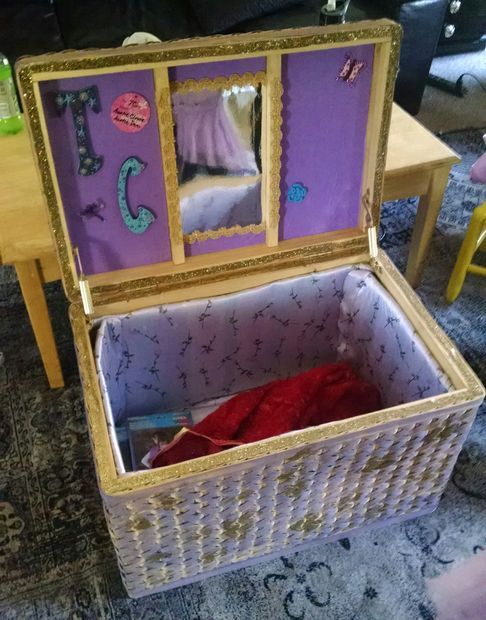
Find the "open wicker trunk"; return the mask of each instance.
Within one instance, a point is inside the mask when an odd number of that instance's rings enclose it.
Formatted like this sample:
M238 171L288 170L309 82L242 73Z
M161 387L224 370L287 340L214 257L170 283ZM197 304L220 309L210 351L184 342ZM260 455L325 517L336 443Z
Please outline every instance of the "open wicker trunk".
M477 378L376 243L390 113L399 47L399 27L387 20L340 26L209 38L108 50L63 53L22 60L17 69L67 294L84 392L93 453L107 520L128 594L138 597L249 564L293 548L429 512L436 507L484 393ZM196 422L230 395L334 361L345 361L380 390L384 408L366 415L300 430L174 465L143 471L129 471L119 430L127 419L163 411L190 410Z

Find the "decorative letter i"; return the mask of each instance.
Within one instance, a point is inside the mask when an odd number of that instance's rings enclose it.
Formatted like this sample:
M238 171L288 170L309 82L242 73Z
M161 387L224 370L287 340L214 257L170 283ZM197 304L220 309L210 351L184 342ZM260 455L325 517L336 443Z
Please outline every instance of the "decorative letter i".
M103 161L103 157L95 154L91 149L85 105L87 105L97 114L100 110L100 106L97 86L91 86L83 89L70 91L59 91L56 95L55 101L59 112L61 113L69 106L72 112L79 159L79 165L78 172L80 175L87 176L95 174L102 167Z
M156 218L150 210L143 206L137 206L138 215L134 217L129 208L127 198L127 185L128 177L132 175L137 177L144 169L146 165L136 157L132 156L125 160L120 169L117 187L118 203L124 222L130 231L136 234L140 234L144 232Z

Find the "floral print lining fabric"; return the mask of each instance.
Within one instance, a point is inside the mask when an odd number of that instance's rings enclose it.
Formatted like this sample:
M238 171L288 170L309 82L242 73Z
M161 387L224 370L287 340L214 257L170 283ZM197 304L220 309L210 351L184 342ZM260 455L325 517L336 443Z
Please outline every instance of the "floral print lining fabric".
M345 280L338 325L339 337L338 357L340 361L348 362L364 380L374 384L380 390L384 407L389 407L441 394L452 387L448 378L437 364L417 333L396 303L378 281L372 272L360 269L351 271Z
M123 316L107 317L101 323L98 331L95 351L100 383L109 423L122 421L126 417L191 407L197 403L232 394L258 386L277 378L285 378L327 362L346 361L364 378L379 387L385 407L444 393L451 385L397 305L367 267L345 267L275 282L256 288L223 296L150 308Z

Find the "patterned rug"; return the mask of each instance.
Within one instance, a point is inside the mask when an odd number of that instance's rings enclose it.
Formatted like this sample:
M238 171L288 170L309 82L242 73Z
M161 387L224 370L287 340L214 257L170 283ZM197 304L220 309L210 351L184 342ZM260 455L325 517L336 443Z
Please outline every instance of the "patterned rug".
M0 349L3 353L0 382L0 618L28 618L208 620L311 620L316 619L355 620L433 620L436 613L426 594L425 582L486 548L486 410L479 414L439 507L432 515L330 544L317 544L310 550L296 554L288 553L279 559L140 600L129 600L122 586L104 520L91 459L80 388L63 294L59 283L47 286L47 296L67 383L65 390L49 391L13 270L4 268L0 270ZM486 298L484 280L469 275L460 298L447 307L443 295L464 230L473 208L486 198L486 186L471 186L466 171L483 149L480 130L446 135L445 140L463 156L463 162L453 170L419 295L435 317L456 342L477 373L486 381ZM384 234L383 245L402 271L405 266L416 201L404 200L384 205L382 219Z

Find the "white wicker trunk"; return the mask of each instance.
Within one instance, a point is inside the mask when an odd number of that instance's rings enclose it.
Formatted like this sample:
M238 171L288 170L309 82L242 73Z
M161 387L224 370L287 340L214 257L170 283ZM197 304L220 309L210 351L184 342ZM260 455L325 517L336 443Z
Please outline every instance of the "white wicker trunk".
M120 49L53 54L20 61L18 74L70 309L96 469L108 525L128 594L139 597L252 563L320 540L325 541L429 512L437 505L485 391L480 382L376 243L400 33L396 25L385 20L333 27L219 37ZM114 429L125 416L158 412L156 394L162 395L167 409L221 397L337 359L348 363L381 390L384 409L364 415L297 431L178 464L146 471L126 471ZM252 175L241 184L238 174L218 188L219 210L226 190L246 197L256 221L246 222L246 206L238 204L243 220L190 231L182 229L178 169L180 137L174 129L175 100L198 105L209 95L251 91L262 103L251 129ZM197 320L204 322L211 306L218 307L215 354L235 364L229 372L211 364L213 383L192 349L181 366L180 344L187 321L188 341L204 346ZM343 279L360 264L378 292L373 301L359 292L360 281L351 297L326 280L326 273ZM258 349L251 355L253 324L249 317L265 297L275 296L275 328L258 326ZM390 314L382 330L401 324L384 349L373 318L380 307ZM235 314L228 315L227 300L243 313L241 342L231 350ZM186 199L185 208L198 207L194 217L185 213L185 226L202 217L204 193ZM132 101L145 103L145 112L136 114L135 129L125 132L122 121L129 119ZM285 299L303 291L306 302L286 318ZM130 321L134 321L134 334L145 340L135 356L127 349ZM266 378L272 347L278 350L279 361ZM281 329L291 326L284 349ZM361 309L361 318L359 330L351 323ZM377 366L386 349L388 366ZM258 367L259 344L266 357ZM155 372L153 380L144 379L143 372Z
M455 461L475 415L475 409L456 408L445 412L423 415L314 443L304 449L284 451L245 463L220 469L217 473L201 474L179 482L168 483L147 491L137 491L118 497L103 495L107 520L118 557L121 574L129 595L136 597L170 588L251 563L316 540L326 542L374 526L381 526L429 512L435 509L453 468Z
M328 541L371 526L379 526L432 511L436 507L476 413L477 397L467 404L450 383L448 390L427 399L398 404L394 400L388 401L389 408L376 413L297 432L209 457L154 471L152 475L170 470L165 481L146 489L137 488L121 495L103 494L107 518L127 591L134 597L190 582L301 546L318 539ZM417 301L417 308L429 325L437 344L444 344L452 357L457 356L463 371L470 374L459 355ZM378 320L383 327L387 317L399 318L403 327L408 318L402 313L394 314L393 302L384 297L379 300L382 307ZM417 358L396 373L399 379L419 370L425 379L426 372ZM349 286L343 297L341 315L352 314L360 299L349 299ZM109 428L114 426L108 390L99 368ZM387 271L403 287L401 277L382 256L381 274ZM376 363L373 376L379 385L385 382L390 366L383 372ZM298 278L279 285L295 292L300 291ZM225 336L223 319L215 318L224 341L231 341L229 331ZM168 305L163 310L177 323L176 309ZM416 349L425 345L414 331L410 330ZM320 277L320 291L326 291L324 275L315 273L314 282ZM218 461L210 471L199 473L212 458ZM356 282L372 275L360 268ZM366 324L377 313L373 310L360 319ZM399 346L408 349L405 333L401 333ZM157 334L161 342L169 342L163 331ZM203 299L195 310L195 317L206 303ZM331 270L329 280L340 274L341 270ZM385 404L390 397L383 385L382 390ZM273 288L274 308L280 309ZM116 439L112 434L112 447L116 454ZM190 320L187 309L183 308L186 321ZM270 288L263 286L260 297ZM213 299L212 311L219 310ZM101 350L97 356L98 364L102 358ZM369 341L364 331L361 340ZM135 317L127 320L133 326ZM155 316L162 316L156 307ZM373 343L366 345L373 352Z

